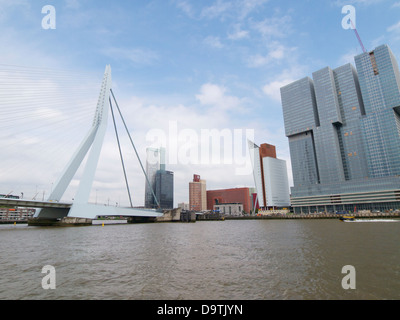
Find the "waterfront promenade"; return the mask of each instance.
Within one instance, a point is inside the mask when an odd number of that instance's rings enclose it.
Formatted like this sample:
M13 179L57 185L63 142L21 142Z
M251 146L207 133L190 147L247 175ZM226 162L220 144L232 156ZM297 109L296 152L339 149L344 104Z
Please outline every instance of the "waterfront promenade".
M282 220L305 219L338 219L345 214L324 213L304 214L280 214L274 213L276 214L264 215L255 215L233 216L225 215L227 216L214 216L208 219L204 217L196 220L200 221L231 220L261 220L278 219ZM349 213L344 215L348 215L353 216L357 219L396 219L400 219L400 212L392 212L388 213L382 212L376 213ZM12 220L0 220L0 224L24 224L28 222L25 220L20 220L16 221ZM99 223L93 223L94 226Z
M225 219L230 220L253 219L257 220L258 219L262 220L267 219L284 219L282 220L289 219L338 219L345 214L326 213L316 213L314 214L276 214L253 216L255 215L241 216L226 216ZM358 219L362 219L395 218L400 218L400 212L388 213L381 212L377 213L354 213L350 213L345 215L353 216Z

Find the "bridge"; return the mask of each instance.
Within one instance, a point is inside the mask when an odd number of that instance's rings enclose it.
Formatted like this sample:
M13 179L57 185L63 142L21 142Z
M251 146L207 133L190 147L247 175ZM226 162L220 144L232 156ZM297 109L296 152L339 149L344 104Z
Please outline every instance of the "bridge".
M0 206L8 207L9 206L23 207L34 208L48 208L67 209L71 208L72 204L72 203L59 202L49 201L44 201L30 200L22 199L4 198L0 198Z
M107 64L100 90L100 91L93 121L86 135L64 169L46 201L41 201L21 199L0 198L0 205L5 206L13 206L38 208L33 218L30 222L33 225L40 225L40 221L46 221L46 226L51 221L82 219L90 220L95 219L99 216L121 216L135 218L155 218L160 217L164 214L159 210L151 209L133 208L123 160L119 143L117 130L115 124L115 118L112 100L115 103L138 159L148 184L150 183L124 120L116 99L112 90L111 67ZM117 138L128 193L131 207L121 207L92 204L88 202L93 183L94 178L107 127L109 111L111 111ZM71 203L63 202L61 200L68 186L85 158L87 158L78 189L75 195L74 199ZM159 203L151 187L152 192L157 204Z

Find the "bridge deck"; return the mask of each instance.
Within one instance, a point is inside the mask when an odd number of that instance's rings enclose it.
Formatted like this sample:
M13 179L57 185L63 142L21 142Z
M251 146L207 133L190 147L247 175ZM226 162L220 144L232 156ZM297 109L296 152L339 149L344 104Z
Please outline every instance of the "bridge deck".
M150 209L123 207L105 206L90 204L76 204L63 202L49 201L43 201L20 199L0 198L0 206L14 207L12 206L21 207L49 209L69 209L73 208L75 211L72 216L76 215L78 217L94 219L97 216L124 216L129 217L133 216L150 217L157 217L162 216L162 212ZM69 211L65 211L60 210L60 214L67 215ZM51 212L58 212L58 210Z
M40 201L34 200L18 199L4 198L0 198L0 206L15 206L19 207L40 208L60 208L64 209L71 208L72 204L72 203L59 202L53 201Z

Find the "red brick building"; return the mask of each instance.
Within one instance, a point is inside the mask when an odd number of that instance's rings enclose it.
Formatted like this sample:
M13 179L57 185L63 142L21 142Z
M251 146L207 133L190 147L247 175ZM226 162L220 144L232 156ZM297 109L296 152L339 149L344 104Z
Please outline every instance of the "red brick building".
M189 206L190 210L197 211L203 211L207 210L206 193L206 181L200 179L200 176L195 174L193 177L193 182L189 182Z
M243 209L245 213L249 213L251 209L251 196L249 188L243 188L224 189L218 190L211 190L207 191L207 210L213 210L213 206L217 204L232 203L240 203L243 205Z
M265 143L260 145L260 154L261 158L268 157L277 158L276 153L276 148L274 145L270 145L270 144Z

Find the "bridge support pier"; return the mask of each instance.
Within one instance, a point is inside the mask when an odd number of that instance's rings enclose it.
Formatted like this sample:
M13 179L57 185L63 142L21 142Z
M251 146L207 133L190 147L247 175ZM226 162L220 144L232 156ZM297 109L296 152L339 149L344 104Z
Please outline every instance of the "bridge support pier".
M28 220L28 225L31 226L39 226L66 227L87 226L91 226L92 224L92 219L84 218L66 217L64 217L60 219L48 218L33 218Z
M127 223L131 224L140 223L151 223L155 222L157 218L155 217L145 217L137 216L127 217Z

